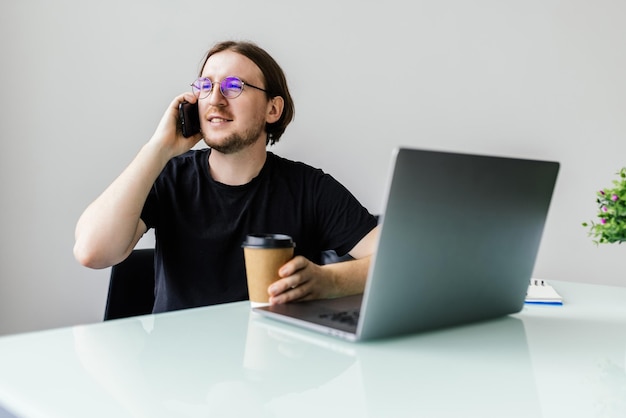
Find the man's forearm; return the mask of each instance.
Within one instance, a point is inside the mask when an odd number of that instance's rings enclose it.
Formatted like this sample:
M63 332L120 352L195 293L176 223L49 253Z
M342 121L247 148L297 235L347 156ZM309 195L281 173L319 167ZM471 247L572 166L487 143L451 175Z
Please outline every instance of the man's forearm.
M362 293L364 290L372 256L359 259L326 265L321 268L327 270L331 278L332 284L329 288L329 294L326 296L330 298Z
M152 151L144 147L133 161L124 171L85 211L78 221L76 225L74 254L78 261L83 265L94 268L104 268L121 261L145 231L145 227L139 220L142 208L151 187L164 165L154 156Z

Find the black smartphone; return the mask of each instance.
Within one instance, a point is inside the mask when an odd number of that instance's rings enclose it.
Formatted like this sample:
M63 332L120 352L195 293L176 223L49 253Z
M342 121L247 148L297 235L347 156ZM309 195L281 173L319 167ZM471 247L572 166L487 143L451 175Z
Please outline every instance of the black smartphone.
M200 121L198 107L197 103L183 102L179 104L179 118L182 132L183 136L187 138L192 136L200 132Z

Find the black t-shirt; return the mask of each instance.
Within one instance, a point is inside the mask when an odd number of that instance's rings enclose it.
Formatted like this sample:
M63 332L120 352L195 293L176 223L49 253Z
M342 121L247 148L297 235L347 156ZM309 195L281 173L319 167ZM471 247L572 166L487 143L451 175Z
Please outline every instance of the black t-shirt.
M295 253L319 264L322 251L331 249L342 255L352 249L378 222L356 199L349 191L328 174L302 163L290 161L268 152L266 163L257 177L247 184L239 186L230 186L214 181L209 173L208 160L210 149L193 150L171 160L157 179L147 199L141 217L149 228L155 228L156 244L155 267L155 300L154 313L248 299L242 244L248 233L278 233L291 235L296 244Z

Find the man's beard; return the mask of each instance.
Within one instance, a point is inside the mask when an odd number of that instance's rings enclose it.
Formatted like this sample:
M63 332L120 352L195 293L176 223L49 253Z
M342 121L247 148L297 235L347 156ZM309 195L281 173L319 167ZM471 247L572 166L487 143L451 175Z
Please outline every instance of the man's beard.
M252 128L242 133L234 133L223 140L218 142L205 138L205 143L212 149L224 154L234 154L254 144L260 137L264 129L263 125Z

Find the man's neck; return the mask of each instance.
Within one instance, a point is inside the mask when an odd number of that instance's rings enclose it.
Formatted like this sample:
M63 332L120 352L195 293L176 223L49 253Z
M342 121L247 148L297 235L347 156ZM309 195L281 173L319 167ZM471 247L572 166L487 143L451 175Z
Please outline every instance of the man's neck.
M235 186L247 184L259 174L265 163L267 154L264 141L256 141L258 142L249 147L234 154L224 154L212 149L208 161L210 174L215 181L228 185Z

